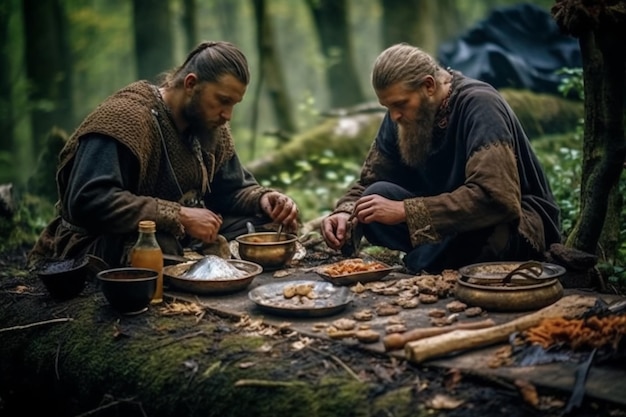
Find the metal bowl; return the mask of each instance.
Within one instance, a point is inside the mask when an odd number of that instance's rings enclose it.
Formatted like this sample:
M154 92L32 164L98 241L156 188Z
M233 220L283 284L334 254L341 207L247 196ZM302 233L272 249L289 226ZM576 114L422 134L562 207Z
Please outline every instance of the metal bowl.
M505 278L513 271L524 263L518 262L492 262L471 265L458 269L461 275L457 280L455 291L456 298L467 304L480 307L487 310L498 311L523 311L540 309L557 301L563 296L563 286L558 278L564 274L565 269L557 265L542 263L542 271L537 276L530 278L525 275L518 277L514 276L508 282Z
M262 266L264 270L272 270L279 269L287 265L292 259L296 251L296 245L297 237L292 234L280 234L280 240L277 240L279 236L277 232L257 232L239 236L235 239L239 245L239 254L242 259L256 263Z
M196 279L185 278L182 276L198 261L191 261L174 265L164 267L164 277L169 285L177 289L188 292L199 294L219 294L230 293L245 289L250 285L256 276L262 272L262 267L255 263L243 260L235 260L231 259L226 262L247 273L241 277L236 278L222 277L224 278Z

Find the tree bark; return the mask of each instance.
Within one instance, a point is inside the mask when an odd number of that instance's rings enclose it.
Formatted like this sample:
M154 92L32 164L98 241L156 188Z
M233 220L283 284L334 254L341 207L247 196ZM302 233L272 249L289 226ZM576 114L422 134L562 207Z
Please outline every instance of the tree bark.
M173 50L171 20L171 14L168 0L161 1L141 0L133 0L133 30L138 78L154 82L161 72L169 70L173 65Z
M583 70L585 113L585 126L583 150L581 191L581 212L573 229L567 239L567 245L590 253L599 253L598 243L605 224L615 224L606 218L608 211L617 214L622 210L609 209L610 193L617 193L617 187L626 155L626 139L624 129L624 102L626 91L626 50L622 42L626 37L626 5L622 2L606 2L594 1L583 4L577 1L563 0L553 7L553 14L560 27L579 38L583 64ZM619 203L619 199L611 200Z
M358 74L354 62L354 53L350 37L349 20L349 8L347 0L306 0L312 14L317 34L323 54L326 60L326 80L330 95L331 107L343 107L355 105L364 101L364 94L360 84Z

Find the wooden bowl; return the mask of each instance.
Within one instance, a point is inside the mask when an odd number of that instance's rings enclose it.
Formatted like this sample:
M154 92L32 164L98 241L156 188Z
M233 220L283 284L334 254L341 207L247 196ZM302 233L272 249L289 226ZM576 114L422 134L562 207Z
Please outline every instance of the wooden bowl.
M37 275L44 285L51 297L60 301L70 299L80 294L85 287L85 284L89 274L89 259L86 257L78 259L56 260L45 261L37 270Z
M100 282L102 292L109 303L114 309L124 314L136 314L145 311L150 303L155 293L157 284L158 272L152 269L131 267L123 267L100 271L97 276Z
M282 268L292 259L296 251L296 245L297 237L292 234L281 234L279 241L277 232L258 232L242 235L236 238L239 245L238 249L240 257L245 260L261 265L264 270L273 270Z

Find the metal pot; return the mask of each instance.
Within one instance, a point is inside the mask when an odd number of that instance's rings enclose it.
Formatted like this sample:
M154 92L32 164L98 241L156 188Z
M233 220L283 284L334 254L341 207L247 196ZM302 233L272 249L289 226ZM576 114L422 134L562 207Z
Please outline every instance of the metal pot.
M521 262L494 262L470 265L459 269L461 275L457 280L455 291L456 298L467 304L494 311L519 311L540 309L555 302L563 296L563 287L558 278L565 273L565 269L557 265L541 263L541 271L532 277L523 273L525 269L518 267L526 265ZM522 271L521 276L515 276L512 271ZM489 270L498 271L494 273Z
M255 233L250 233L237 237L239 255L242 259L256 263L260 265L266 270L278 269L284 267L293 257L296 251L296 245L297 237L292 234L279 234L275 232L257 232Z

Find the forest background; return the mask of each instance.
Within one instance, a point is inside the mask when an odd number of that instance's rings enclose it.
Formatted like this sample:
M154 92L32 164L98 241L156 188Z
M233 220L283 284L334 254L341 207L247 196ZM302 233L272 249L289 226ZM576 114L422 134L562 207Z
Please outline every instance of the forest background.
M56 192L53 177L48 176L43 185L33 180L34 173L44 171L52 173L60 143L100 101L123 86L140 78L155 81L161 73L181 64L189 50L202 40L228 40L238 45L247 56L253 76L244 101L237 106L231 123L238 152L243 163L251 167L322 125L329 116L341 110L378 105L368 80L373 60L386 46L405 40L435 55L441 43L457 38L497 8L520 3L508 0L151 0L1 0L0 5L0 124L3 134L0 140L0 184L12 184L18 202L17 221L26 227L0 230L11 237L0 242L0 250L10 244L28 244L51 218ZM327 213L343 190L355 179L373 134L367 129L359 151L336 153L331 146L314 150L288 167L278 165L256 177L262 182L286 191L300 204L303 222ZM558 134L532 138L563 212L564 235L572 228L579 210L581 126ZM580 69L565 69L563 89L573 88L582 94ZM619 280L624 249L605 259L612 268L611 277ZM549 12L555 1L528 1ZM624 240L620 226L618 249Z

